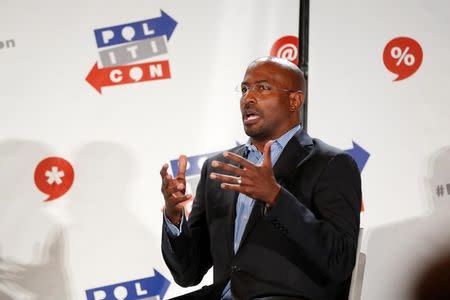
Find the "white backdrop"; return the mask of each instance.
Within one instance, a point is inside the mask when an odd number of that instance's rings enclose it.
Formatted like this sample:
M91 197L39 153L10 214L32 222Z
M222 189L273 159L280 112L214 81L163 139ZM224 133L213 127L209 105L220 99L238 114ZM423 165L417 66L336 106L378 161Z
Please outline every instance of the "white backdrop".
M450 4L443 0L427 1L361 1L353 0L349 1L311 1L310 23L309 134L318 136L341 148L347 149L353 140L371 154L362 174L365 211L362 215L362 226L365 230L362 248L367 255L362 295L363 300L390 299L394 300L411 299L409 292L419 269L431 257L435 256L445 244L450 247L450 189L445 188L450 182L450 103L448 96L450 58L448 54L450 47ZM417 71L408 78L393 82L397 77L386 68L383 62L383 51L388 42L398 37L408 37L418 41L423 51L423 60ZM443 193L437 194L437 188L443 186ZM399 58L400 66L405 62ZM402 52L408 49L402 46Z
M255 58L269 55L274 42L284 35L298 35L299 1L285 1L282 6L276 0L240 1L150 1L136 0L120 2L103 1L20 1L0 2L0 40L5 46L0 48L0 104L0 202L0 299L103 299L102 293L88 290L150 277L148 282L141 280L139 289L132 283L123 284L113 297L105 287L108 299L138 298L131 295L140 289L143 296L162 295L170 282L165 298L187 292L175 284L160 255L160 243L163 199L160 190L159 170L163 164L177 158L180 153L196 156L226 149L246 140L240 120L239 100L233 89L242 81L246 66ZM165 32L155 51L136 52L139 59L130 63L139 64L169 60L170 79L103 87L100 93L85 80L97 61L100 69L106 66L100 62L99 51L122 45L98 48L94 30L162 17L162 11L177 23L172 33ZM62 158L74 169L73 183L65 194L51 201L42 202L49 197L38 189L51 177L55 187L57 177L67 184L67 171L61 161L49 161L48 169L37 172L38 184L34 182L35 169L43 159L54 156ZM88 78L93 85L106 83L99 71ZM167 20L146 31L167 29L171 23ZM112 79L126 78L127 72L113 74ZM125 37L131 38L133 31L129 28L123 31ZM155 270L167 279L157 281ZM14 40L15 47L6 47L6 41ZM54 165L58 167L55 173L45 174ZM111 32L99 36L110 41ZM135 70L131 78L140 78L140 72ZM211 282L212 276L208 275L202 284ZM166 53L144 59L145 54L157 54ZM58 175L59 171L65 171L65 178ZM142 72L147 75L148 65ZM195 174L188 179L195 181Z
M159 170L164 162L173 162L181 152L192 158L189 181L195 189L197 164L206 154L229 148L246 139L240 122L238 100L233 90L241 80L247 64L255 58L268 55L275 41L284 36L298 35L299 1L260 0L256 1L131 1L112 3L108 1L32 1L16 0L0 4L0 275L0 299L87 299L102 298L101 289L107 294L120 284L115 297L108 295L108 299L138 299L131 294L162 295L167 298L195 289L182 289L175 284L160 255L161 207ZM445 1L346 1L342 3L321 0L311 3L309 86L309 133L343 149L370 156L362 171L364 207L361 224L367 230L362 243L367 256L362 299L407 299L415 262L430 256L448 240L439 229L449 228L446 203L450 203L450 104L448 100L450 31L450 5ZM105 84L109 78L93 73L85 80L97 61L101 70L99 51L116 47L97 48L94 30L152 19L161 20L162 11L176 22L156 23L155 28L174 28L162 38L166 51L158 44L161 55L136 60L130 64L141 64L144 79L151 62L168 61L170 72L164 70L165 79L103 87L100 94L91 84ZM417 40L423 51L423 62L409 78L398 81L383 63L383 50L390 40L404 36ZM57 185L58 177L67 191L56 199L44 202L49 196L41 192L46 179ZM47 157L61 157L64 161L51 159L43 170L37 167ZM398 64L405 65L407 50L402 45ZM140 78L141 73L133 69L130 80ZM74 179L70 182L68 163L74 169ZM211 282L210 273L201 285ZM356 152L352 142L363 148ZM126 78L125 67L118 67ZM127 28L124 36L132 36Z

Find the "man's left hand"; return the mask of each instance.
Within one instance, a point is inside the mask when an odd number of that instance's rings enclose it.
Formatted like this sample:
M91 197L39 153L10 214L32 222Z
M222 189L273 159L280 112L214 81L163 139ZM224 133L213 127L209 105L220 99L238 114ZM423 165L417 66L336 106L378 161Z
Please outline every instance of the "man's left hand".
M236 154L227 151L223 153L224 157L239 164L241 168L237 167L233 165L221 162L215 160L211 162L212 167L221 169L224 171L234 174L235 176L219 174L214 172L210 174L210 178L221 182L221 188L228 190L233 190L246 195L256 200L264 201L269 207L273 206L280 191L281 187L276 181L274 176L270 154L271 148L273 141L269 141L264 148L263 155L264 157L262 165L259 166Z

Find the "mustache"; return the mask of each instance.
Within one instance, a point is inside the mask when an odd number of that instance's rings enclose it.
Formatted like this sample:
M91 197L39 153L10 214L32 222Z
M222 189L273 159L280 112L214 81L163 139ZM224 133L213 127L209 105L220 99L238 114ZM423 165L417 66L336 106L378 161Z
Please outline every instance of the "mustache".
M243 117L250 114L261 116L263 115L262 111L261 111L254 106L255 105L250 104L246 104L242 110L242 115Z

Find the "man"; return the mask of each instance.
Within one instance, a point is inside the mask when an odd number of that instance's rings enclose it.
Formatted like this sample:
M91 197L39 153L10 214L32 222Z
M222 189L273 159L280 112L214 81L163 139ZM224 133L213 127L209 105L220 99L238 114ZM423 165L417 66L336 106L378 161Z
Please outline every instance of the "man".
M180 173L174 178L167 174L167 164L161 168L162 190L165 200L165 210L162 239L163 256L176 282L182 286L197 285L210 267L214 266L214 285L196 294L194 298L202 296L206 299L336 299L345 298L355 259L359 227L359 218L361 195L360 175L356 164L350 156L316 139L311 139L300 126L300 108L303 103L305 83L303 73L293 64L280 58L266 57L255 60L249 65L241 85L242 96L240 103L244 130L250 138L247 144L239 146L209 159L204 163L191 214L186 222L181 204L192 196L185 194L185 181L186 157L180 156Z

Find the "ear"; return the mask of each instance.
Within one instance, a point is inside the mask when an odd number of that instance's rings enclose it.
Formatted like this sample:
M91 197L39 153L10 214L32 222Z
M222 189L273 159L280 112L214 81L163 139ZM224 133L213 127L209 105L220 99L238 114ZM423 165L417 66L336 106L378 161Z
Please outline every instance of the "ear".
M293 92L290 94L289 101L289 105L290 111L296 111L300 110L300 109L303 104L304 100L304 96L303 92L299 91L295 92Z

